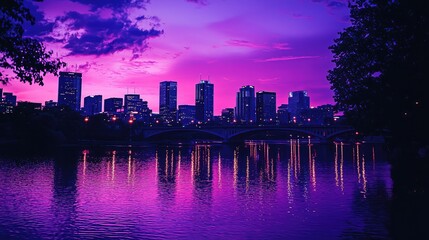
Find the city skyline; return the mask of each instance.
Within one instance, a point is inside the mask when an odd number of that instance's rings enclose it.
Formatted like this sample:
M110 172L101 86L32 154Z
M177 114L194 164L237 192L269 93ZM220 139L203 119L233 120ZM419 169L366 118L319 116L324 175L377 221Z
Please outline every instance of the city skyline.
M207 80L201 80L195 84L194 104L177 104L177 90L178 86L177 82L171 81L164 81L159 83L159 91L158 100L160 103L159 111L149 108L150 103L138 93L125 93L122 98L119 96L106 98L102 95L98 93L86 96L80 96L85 101L79 101L82 85L82 73L74 72L61 72L58 78L59 86L57 96L57 101L51 99L47 99L41 102L26 101L19 99L12 93L5 92L0 88L1 98L4 94L6 101L8 96L14 96L13 107L18 103L22 103L39 104L47 107L56 106L68 106L76 111L80 111L86 115L93 115L99 113L114 113L118 110L122 109L124 113L137 110L143 107L153 113L158 114L163 118L167 117L170 121L175 121L180 106L191 106L195 107L200 104L200 118L205 122L215 116L222 116L224 110L230 109L234 109L234 118L243 122L256 122L258 113L262 114L262 108L274 108L269 112L280 110L282 106L290 105L291 111L296 116L295 104L300 104L302 109L318 108L327 104L315 105L310 105L310 98L305 90L294 91L288 92L288 98L286 103L280 103L276 102L276 92L256 91L255 87L251 85L244 85L237 90L235 97L235 102L234 106L222 108L219 113L214 112L215 102L213 94L214 90L214 84ZM171 101L171 106L166 110L163 106L162 102L166 103ZM260 117L259 121L268 121L271 117ZM262 96L267 95L265 100L258 99L258 95ZM300 97L291 102L292 96ZM307 100L300 100L303 96ZM205 103L209 106L204 107ZM109 101L107 105L105 101Z
M328 48L341 30L348 25L348 11L345 1L270 1L266 2L250 1L175 1L167 6L155 1L145 4L145 9L132 7L125 4L118 6L109 1L98 4L78 0L57 2L48 0L41 3L27 3L36 17L37 23L33 28L26 27L26 34L43 40L47 47L69 64L63 71L78 71L83 73L82 97L102 93L105 98L121 96L127 93L139 93L149 104L149 108L158 110L158 91L159 81L175 81L179 84L177 105L194 104L193 92L195 83L203 79L207 79L217 86L214 95L217 100L214 111L217 115L223 109L235 106L235 99L227 97L232 95L243 85L253 85L259 91L276 91L278 104L287 102L287 93L293 91L306 90L312 98L313 105L333 104L332 92L326 79L327 71L333 66L331 62L332 56ZM3 87L5 92L13 92L23 101L43 102L49 99L54 99L58 85L57 78L48 74L45 79L45 86L28 85L13 81L8 85ZM96 29L107 29L117 36L98 43L88 40L103 32ZM127 9L132 25L126 26L113 16L121 10ZM143 37L139 39L126 39L122 38L133 31L133 26L138 26ZM108 48L114 39L122 42L109 52ZM177 10L173 15L169 9L173 8ZM74 35L77 41L71 41Z

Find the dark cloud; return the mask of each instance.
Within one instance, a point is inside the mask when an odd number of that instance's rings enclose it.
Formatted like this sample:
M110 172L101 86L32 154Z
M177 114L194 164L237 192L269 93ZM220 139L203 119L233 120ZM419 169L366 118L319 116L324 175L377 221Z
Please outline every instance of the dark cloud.
M339 1L329 1L327 5L328 7L333 8L342 8L347 6L347 4L343 2Z
M77 68L76 70L80 72L88 72L89 68L90 70L91 68L93 64L93 63L86 62L86 63L78 65L77 64Z
M110 18L101 18L97 15L93 14L83 14L76 12L69 12L64 16L59 18L57 21L66 25L66 31L71 32L71 34L64 35L64 40L66 43L64 47L70 51L70 55L104 55L127 49L131 49L135 53L143 52L147 46L146 40L152 37L156 37L161 35L162 31L154 29L142 29L127 19L114 17Z
M106 8L113 9L111 10L119 11L132 7L141 8L145 8L146 4L150 2L150 0L71 0L71 1L80 3L91 7L91 11L95 11L99 9Z
M34 25L30 25L32 24L28 22L25 22L23 26L25 30L24 35L39 38L52 32L54 26L54 22L50 22L46 20L43 12L39 10L39 7L33 3L33 1L26 0L24 3L26 7L30 10L31 14L35 17L36 20Z
M147 19L144 15L143 15L136 17L137 22L138 21L141 21Z
M205 0L185 0L188 2L194 3L202 5L207 5L207 1Z
M31 26L28 22L24 27L26 36L33 37L45 42L56 43L62 43L63 47L70 51L68 55L102 55L109 54L127 49L131 50L133 54L133 59L139 57L142 52L147 48L147 40L152 37L160 36L164 31L158 29L160 25L160 19L155 16L148 16L142 15L134 19L130 19L127 12L123 10L135 7L143 8L150 0L105 0L101 1L83 0L70 0L90 6L93 11L89 14L85 14L74 11L70 11L52 21L46 20L44 13L39 9L38 5L29 0L25 0L26 7L28 7L36 20L36 24ZM113 12L110 18L101 17L100 12L94 11L103 8L112 8ZM150 23L146 29L141 27L143 21Z
M312 0L313 2L322 3L327 7L331 9L337 9L347 7L348 3L348 0Z

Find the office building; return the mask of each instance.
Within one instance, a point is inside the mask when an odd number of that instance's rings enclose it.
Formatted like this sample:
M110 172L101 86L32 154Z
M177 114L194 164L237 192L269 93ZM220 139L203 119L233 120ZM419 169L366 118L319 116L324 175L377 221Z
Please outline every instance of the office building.
M94 115L102 112L102 96L100 95L96 95L94 96L88 96L84 98L84 114L88 116Z
M161 122L162 121L166 123L173 123L177 121L177 82L171 81L164 81L160 83L159 114L161 118Z
M254 86L251 86L247 85L249 86L244 86L240 88L239 92L237 92L236 99L236 107L235 111L236 117L237 122L244 123L251 123L255 122L256 118L255 94L255 90Z
M17 102L17 98L13 93L3 92L3 98L1 102L0 103L0 112L3 113L12 113L14 108L15 107Z
M290 115L288 109L288 104L282 104L278 107L277 114L277 119L279 124L281 125L285 125L289 123L290 119Z
M32 111L39 110L39 112L42 108L42 104L40 103L39 103L24 101L19 101L17 104L18 107L22 109L26 109L28 111Z
M104 100L104 112L111 114L113 114L121 111L121 110L123 106L123 99L121 98L108 98Z
M288 104L288 111L289 109L291 119L293 123L301 123L305 121L304 117L301 116L301 112L305 110L310 109L310 99L306 91L295 91L289 93Z
M82 75L82 73L70 72L60 72L59 80L58 97L58 106L64 106L68 107L73 110L78 111L80 110L81 102Z
M195 120L195 109L196 109L194 105L179 105L178 108L178 120L182 126L185 126L193 124Z
M125 99L124 104L124 113L129 117L131 117L137 120L141 120L144 123L150 123L152 120L152 111L148 106L148 102L141 99L139 94L126 94L124 98Z
M261 91L256 93L256 119L258 124L272 124L276 123L276 92L271 92Z
M316 125L325 125L332 124L334 120L334 109L333 105L327 104L326 105L322 105L315 108L310 108L302 111L300 115L300 119L304 119L303 123L307 124Z
M201 80L200 83L196 84L195 102L196 114L196 121L204 123L212 120L213 116L214 106L214 85L207 80Z
M124 112L125 114L129 114L133 112L139 112L141 105L142 100L140 99L140 95L138 94L126 94L124 98Z
M229 124L234 122L234 108L224 108L226 109L222 109L221 116L221 120L223 124Z
M49 101L45 101L45 103L44 108L46 109L53 108L58 106L58 103L53 101L54 100L47 100Z

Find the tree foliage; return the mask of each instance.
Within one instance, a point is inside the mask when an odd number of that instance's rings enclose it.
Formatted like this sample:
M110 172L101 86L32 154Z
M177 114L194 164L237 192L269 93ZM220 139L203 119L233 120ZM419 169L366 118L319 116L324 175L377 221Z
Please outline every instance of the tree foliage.
M344 112L346 118L361 131L368 133L380 133L399 139L404 139L416 141L426 141L425 120L428 110L428 96L425 82L429 79L429 67L426 59L429 54L429 6L428 1L392 0L354 0L349 3L351 26L345 29L330 48L334 55L333 62L337 65L329 72L328 77L333 91L337 110Z
M55 76L60 68L65 66L65 63L58 59L52 59L53 51L47 51L44 45L36 39L24 36L24 32L23 23L30 22L33 26L36 20L31 14L29 9L25 7L22 0L8 0L4 1L0 1L0 82L4 84L15 78L22 82L31 84L35 83L43 86L43 77L48 73L53 73ZM35 0L40 2L41 0Z

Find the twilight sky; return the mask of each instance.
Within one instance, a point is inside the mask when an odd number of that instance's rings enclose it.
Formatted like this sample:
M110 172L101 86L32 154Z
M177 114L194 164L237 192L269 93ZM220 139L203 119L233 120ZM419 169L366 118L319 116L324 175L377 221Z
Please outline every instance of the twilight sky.
M334 66L331 62L332 55L328 48L341 30L349 25L347 0L161 0L46 0L41 3L24 0L38 20L37 25L26 27L26 35L38 38L69 65L63 71L77 71L83 73L82 97L99 94L103 95L103 99L111 97L121 97L127 93L139 93L154 112L158 112L159 82L169 80L178 81L178 104L194 104L195 85L201 79L208 79L215 85L215 115L219 115L223 108L235 106L235 94L242 85L253 85L257 91L276 91L278 105L286 103L289 91L308 90L312 107L333 102L330 84L326 79L327 71ZM45 86L23 84L15 80L2 88L18 96L18 101L43 102L50 99L57 101L58 78L50 75L44 79Z

